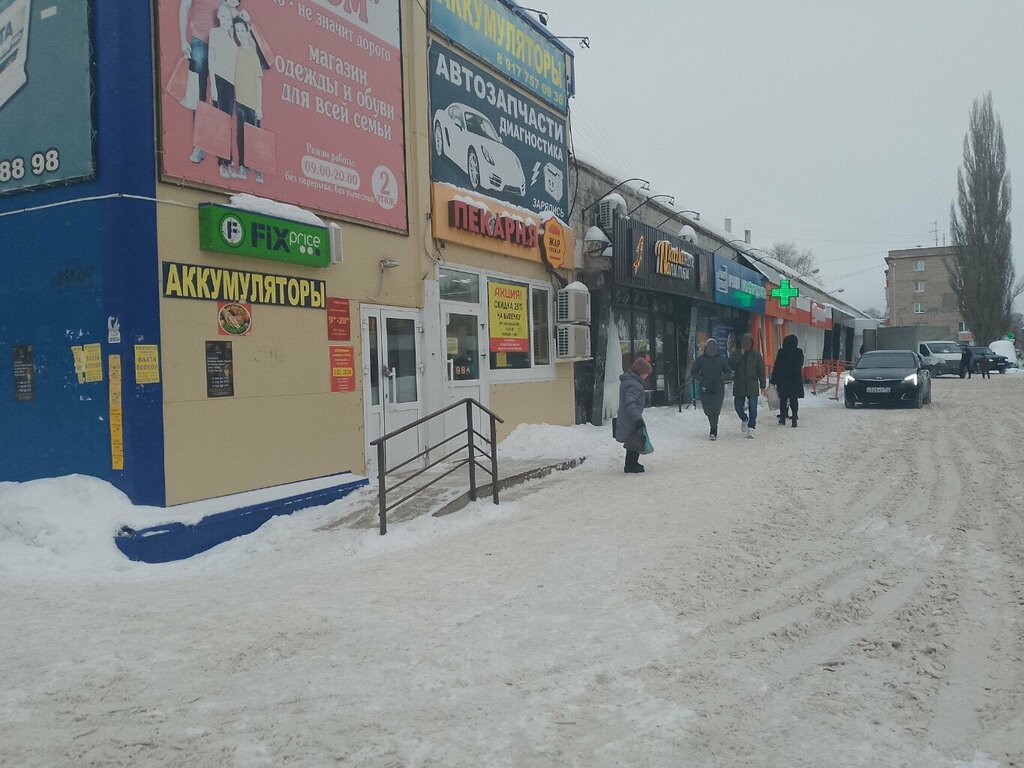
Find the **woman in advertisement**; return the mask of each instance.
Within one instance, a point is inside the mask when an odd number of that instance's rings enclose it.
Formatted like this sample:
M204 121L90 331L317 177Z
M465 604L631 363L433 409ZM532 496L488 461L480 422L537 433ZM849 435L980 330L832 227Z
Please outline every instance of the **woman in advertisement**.
M261 127L263 110L263 71L270 68L265 60L253 33L248 13L244 11L234 21L234 37L237 47L235 73L235 94L237 125L238 169L238 178L245 179L248 175L248 169L245 164L245 125L249 124L257 128ZM261 184L264 180L262 172L255 170L255 181Z
M238 48L233 31L235 17L232 7L226 2L222 2L217 11L218 26L211 30L209 36L209 69L211 81L213 102L216 107L230 116L235 113L235 84L237 52ZM222 178L238 178L237 170L230 168L230 158L218 158L219 173Z

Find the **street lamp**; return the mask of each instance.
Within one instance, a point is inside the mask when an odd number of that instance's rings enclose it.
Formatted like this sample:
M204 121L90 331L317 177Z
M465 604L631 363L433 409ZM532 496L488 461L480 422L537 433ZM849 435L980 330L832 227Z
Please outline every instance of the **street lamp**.
M696 211L690 210L682 210L684 211L679 211L669 216L657 225L658 229L659 228L672 219L680 215L685 214L693 214L695 220L698 221L700 220L700 213Z
M658 199L670 199L670 205L674 205L675 200L673 195L660 194L662 195L657 195L648 197L641 203L633 209L627 212L627 217L652 201Z
M611 194L630 182L638 181L642 183L638 191L650 191L650 182L646 180L637 177L635 178L631 178L619 183L605 192L590 205L584 208L581 213L584 213L594 207Z
M539 18L540 23L545 26L549 25L548 24L548 13L537 9L520 6L521 10L529 11L537 14Z

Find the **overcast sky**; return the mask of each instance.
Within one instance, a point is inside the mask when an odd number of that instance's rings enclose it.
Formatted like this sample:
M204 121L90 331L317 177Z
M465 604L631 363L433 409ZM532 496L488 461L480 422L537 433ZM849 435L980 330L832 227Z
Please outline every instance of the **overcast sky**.
M589 35L592 48L576 51L577 95L570 108L579 155L617 173L648 178L657 193L675 194L677 206L701 211L702 219L721 226L725 216L732 216L734 232L753 229L753 244L766 249L779 240L792 240L818 255L826 288L845 288L843 298L863 308L884 306L884 256L887 249L934 245L933 221L948 241L948 219L972 100L990 90L1003 123L1011 175L1024 186L1024 135L1024 89L1020 80L1024 43L1024 2L1017 0L864 0L855 3L836 0L536 0L522 3L549 12L549 27L557 35ZM1024 221L1015 205L1014 230L1024 238ZM1024 274L1018 254L1017 275Z

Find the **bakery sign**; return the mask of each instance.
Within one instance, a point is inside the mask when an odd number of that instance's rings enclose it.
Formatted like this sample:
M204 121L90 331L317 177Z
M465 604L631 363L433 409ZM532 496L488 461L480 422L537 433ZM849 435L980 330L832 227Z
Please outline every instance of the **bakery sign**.
M434 182L433 187L432 229L434 238L494 253L544 264L546 259L552 268L573 269L574 231L557 219L549 216L543 217L530 211L444 184Z

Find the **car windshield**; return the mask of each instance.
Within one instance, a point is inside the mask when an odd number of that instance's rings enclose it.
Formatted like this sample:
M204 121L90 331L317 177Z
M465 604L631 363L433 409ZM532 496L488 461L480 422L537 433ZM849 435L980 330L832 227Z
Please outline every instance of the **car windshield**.
M930 343L926 346L930 349L932 354L961 354L961 349L955 344L951 342L945 343Z
M911 353L899 352L870 352L862 356L856 365L856 369L888 368L899 369L912 369L917 368L915 357Z
M465 115L466 124L469 131L475 134L483 136L500 143L501 141L490 121L477 114L467 112Z
M974 354L979 355L983 355L990 356L994 355L993 351L987 347L973 347L972 350Z

